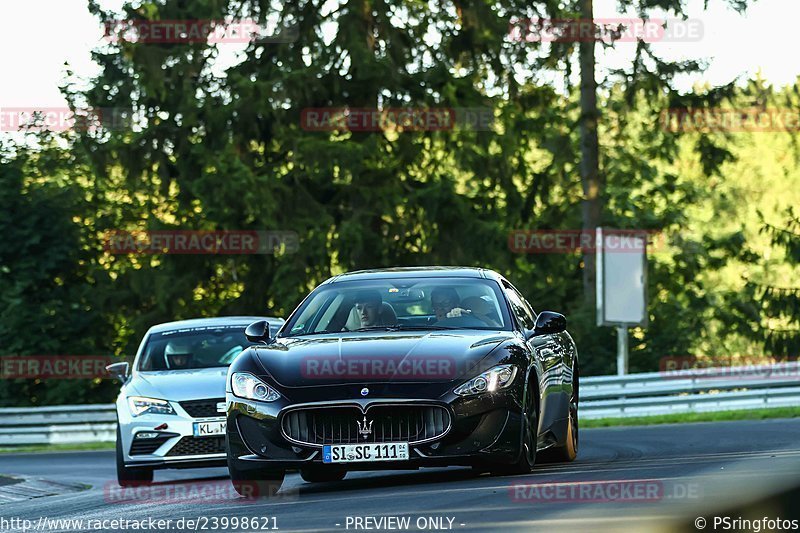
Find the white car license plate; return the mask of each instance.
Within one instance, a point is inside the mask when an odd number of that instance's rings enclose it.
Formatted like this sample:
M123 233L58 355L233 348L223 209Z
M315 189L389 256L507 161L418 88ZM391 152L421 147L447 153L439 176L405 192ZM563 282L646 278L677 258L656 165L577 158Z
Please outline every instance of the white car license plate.
M195 422L193 426L193 432L195 437L223 435L225 434L226 426L226 421L205 422Z
M327 445L323 446L323 463L339 463L362 462L409 460L409 454L408 443L399 443L373 443L338 445Z

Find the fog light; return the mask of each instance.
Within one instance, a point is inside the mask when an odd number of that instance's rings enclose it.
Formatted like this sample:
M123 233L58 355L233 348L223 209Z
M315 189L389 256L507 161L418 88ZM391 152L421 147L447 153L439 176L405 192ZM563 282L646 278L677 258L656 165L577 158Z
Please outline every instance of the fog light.
M140 432L136 434L135 435L134 439L151 439L159 437L159 433L151 432Z

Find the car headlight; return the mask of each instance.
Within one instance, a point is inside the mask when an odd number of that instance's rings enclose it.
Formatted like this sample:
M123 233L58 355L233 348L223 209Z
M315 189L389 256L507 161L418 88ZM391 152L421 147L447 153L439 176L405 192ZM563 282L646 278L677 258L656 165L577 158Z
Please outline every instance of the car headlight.
M132 416L136 417L146 413L153 414L173 415L176 413L169 402L165 400L143 397L128 397L128 403Z
M461 396L467 396L481 394L487 392L491 392L508 387L513 381L517 370L514 365L499 365L473 378L455 389L454 393Z
M235 396L242 398L259 401L270 402L274 401L280 398L280 394L253 375L248 373L234 373L231 378L232 391Z

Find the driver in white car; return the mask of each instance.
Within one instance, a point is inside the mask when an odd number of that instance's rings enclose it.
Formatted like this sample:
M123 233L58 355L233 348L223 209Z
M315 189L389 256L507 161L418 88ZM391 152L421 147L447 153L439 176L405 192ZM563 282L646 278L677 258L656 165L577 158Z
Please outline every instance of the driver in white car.
M171 370L181 370L190 368L193 356L191 345L184 339L176 339L168 342L165 347L164 356L167 368Z

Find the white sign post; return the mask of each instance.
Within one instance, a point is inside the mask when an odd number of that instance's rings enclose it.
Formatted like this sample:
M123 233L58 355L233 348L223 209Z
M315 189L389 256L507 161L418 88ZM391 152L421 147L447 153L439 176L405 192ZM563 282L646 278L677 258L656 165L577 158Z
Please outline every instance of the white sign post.
M646 253L647 235L645 231L596 228L596 279L597 326L613 326L617 328L617 370L619 375L625 375L628 370L628 328L635 326L646 326L648 317L646 287L647 259Z

